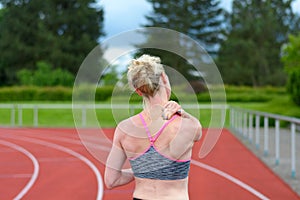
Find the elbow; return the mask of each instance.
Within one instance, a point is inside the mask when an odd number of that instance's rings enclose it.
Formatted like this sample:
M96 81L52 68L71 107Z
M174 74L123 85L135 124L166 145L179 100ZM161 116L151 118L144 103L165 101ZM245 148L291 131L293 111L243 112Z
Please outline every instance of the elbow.
M110 190L114 188L115 186L114 182L116 182L109 179L110 178L105 178L105 180L104 180L106 188Z
M109 170L106 170L104 178L104 182L107 189L109 189L109 190L114 188L115 187L115 183L117 181L111 178L113 177L106 172Z
M108 183L105 183L106 188L110 190L114 188L112 184Z

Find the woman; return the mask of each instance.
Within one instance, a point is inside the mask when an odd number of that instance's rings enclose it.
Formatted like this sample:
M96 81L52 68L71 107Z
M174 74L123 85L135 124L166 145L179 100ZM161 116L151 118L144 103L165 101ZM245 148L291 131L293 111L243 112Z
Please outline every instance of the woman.
M108 158L105 173L105 184L109 189L126 184L135 180L135 187L133 195L133 199L147 199L172 200L176 199L185 200L189 199L188 192L188 175L193 144L201 138L201 123L195 118L182 110L180 105L173 101L169 101L171 89L168 77L165 73L163 66L160 62L160 58L144 55L137 59L134 59L128 69L127 75L129 83L138 94L143 97L144 108L141 113L119 123L116 129L113 141L113 146ZM131 165L131 169L122 169L127 158Z

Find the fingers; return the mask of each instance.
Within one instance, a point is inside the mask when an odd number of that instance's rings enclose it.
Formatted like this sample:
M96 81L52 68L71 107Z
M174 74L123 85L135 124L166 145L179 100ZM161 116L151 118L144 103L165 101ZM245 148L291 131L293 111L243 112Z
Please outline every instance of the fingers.
M179 113L177 114L182 114L177 112L182 109L181 108L181 107L177 102L173 101L170 101L164 106L162 115L163 119L167 120L171 118L174 114Z

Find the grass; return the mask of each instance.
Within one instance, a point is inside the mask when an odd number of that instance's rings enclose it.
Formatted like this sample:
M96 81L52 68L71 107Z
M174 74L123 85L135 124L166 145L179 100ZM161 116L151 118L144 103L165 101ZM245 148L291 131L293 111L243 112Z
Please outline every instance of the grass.
M38 127L75 127L74 116L78 127L83 126L82 121L82 110L76 110L73 114L72 109L39 109L38 114ZM100 125L100 127L114 127L121 121L141 111L141 109L130 110L120 109L116 109L112 111L111 109L98 109L94 110L90 109L86 111L86 127L96 127ZM186 109L186 111L195 116L198 116L201 122L204 127L208 127L210 124L211 114L212 116L211 110L207 109L202 110ZM29 127L34 126L34 113L33 109L22 109L22 126ZM12 114L10 109L0 109L0 124L6 126L10 126ZM214 114L213 122L210 126L219 126L218 122L220 118L221 112L217 110ZM19 110L15 108L15 117L14 124L18 126L20 122L19 119ZM36 104L41 102L35 102L32 104Z
M300 118L300 106L298 106L294 103L293 103L288 95L282 95L276 98L275 98L270 101L266 102L246 103L242 103L238 102L234 103L229 103L229 105L248 109L272 113L281 115L285 115L287 116Z
M230 101L226 104L230 106L234 106L254 110L262 111L272 113L300 118L300 106L295 105L290 99L289 95L286 93L284 88L273 88L271 87L255 89L247 87L234 87L226 87L227 96ZM133 112L130 110L114 110L113 112L109 109L97 109L96 111L92 110L87 110L86 117L86 126L91 127L89 126L114 127L122 120L141 111L137 109ZM38 113L39 117L38 123L40 127L74 127L75 125L72 110L70 109L48 109L50 110L40 109ZM198 117L204 127L220 127L220 123L222 114L220 110L215 110L212 118L211 110L200 110L186 109L186 111ZM34 114L32 109L23 109L22 116L22 125L25 126L30 127L34 126ZM11 126L11 109L0 109L0 125ZM51 104L71 104L71 102L62 101L50 102L27 101L25 102L13 102L16 104L44 104L42 103ZM81 119L82 117L81 110L74 112L76 121L78 126L82 126ZM15 111L15 119L14 123L18 126L19 122L18 116L19 114L17 108ZM263 101L254 101L256 95L259 95ZM229 116L227 112L225 127L226 125L228 128ZM201 102L198 104L208 104L208 102ZM111 103L108 101L104 102L105 103Z

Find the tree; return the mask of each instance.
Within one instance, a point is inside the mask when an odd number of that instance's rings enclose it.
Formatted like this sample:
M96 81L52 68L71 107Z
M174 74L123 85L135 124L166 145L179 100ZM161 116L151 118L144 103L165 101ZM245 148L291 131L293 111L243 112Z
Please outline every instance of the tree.
M182 0L176 1L150 0L146 0L152 4L153 9L152 13L146 16L148 23L145 27L160 27L172 29L185 34L191 37L201 43L206 51L212 55L216 55L217 47L222 40L223 36L224 30L223 24L225 11L220 7L220 0Z
M263 1L259 0L234 0L230 17L230 26L226 40L222 44L219 53L217 63L223 77L225 83L231 84L259 86L264 85L284 85L286 80L286 76L283 72L283 67L280 61L280 53L282 44L287 41L287 35L295 30L297 17L293 12L291 6L292 0L267 0Z
M289 43L283 46L283 53L282 60L284 64L285 70L287 71L288 75L288 85L287 83L288 92L290 93L293 100L297 105L300 105L300 35L299 32L297 36L290 35L289 39Z
M95 6L95 0L47 0L43 1L35 0L22 1L16 0L0 0L0 3L4 6L5 11L0 22L0 50L1 54L0 61L0 70L3 75L0 81L0 85L11 85L16 83L16 72L24 68L32 70L36 68L38 61L44 61L51 64L54 68L61 67L75 74L86 55L97 45L99 37L103 36L103 9Z
M216 53L219 43L222 38L222 20L224 12L219 6L220 0L209 0L205 1L201 0L182 0L176 1L150 0L146 0L152 4L153 12L146 16L147 22L144 26L147 27L154 27L167 28L179 32L178 35L173 35L170 37L163 39L160 38L160 34L157 30L153 33L149 34L147 29L148 38L146 42L138 47L155 44L158 37L159 38L160 46L170 46L181 50L183 57L176 55L172 52L168 52L162 49L145 48L140 50L137 54L137 56L145 53L161 57L163 63L175 69L187 79L192 82L202 78L198 71L193 67L193 63L189 63L189 58L196 56L200 58L202 55L194 55L199 52L194 51L197 47L190 44L187 40L180 36L180 34L185 34L192 38L202 45L203 48L209 52L212 56Z

